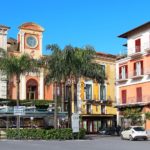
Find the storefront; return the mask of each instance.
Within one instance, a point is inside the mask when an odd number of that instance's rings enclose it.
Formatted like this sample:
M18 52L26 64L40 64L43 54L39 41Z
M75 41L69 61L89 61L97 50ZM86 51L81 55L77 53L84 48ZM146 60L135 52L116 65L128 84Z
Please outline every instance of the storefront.
M20 127L23 128L53 128L54 126L54 112L51 112L47 110L42 110L30 109L26 109L25 114L20 116ZM0 112L0 128L16 128L17 124L17 117L14 113L13 106L12 108L2 109L1 107ZM63 120L63 124L66 120L67 122L67 113L65 112L59 112L58 115L58 126L60 126L60 124Z
M85 128L87 133L96 133L101 129L107 127L117 126L116 125L116 115L82 115L80 116L81 118L80 127Z

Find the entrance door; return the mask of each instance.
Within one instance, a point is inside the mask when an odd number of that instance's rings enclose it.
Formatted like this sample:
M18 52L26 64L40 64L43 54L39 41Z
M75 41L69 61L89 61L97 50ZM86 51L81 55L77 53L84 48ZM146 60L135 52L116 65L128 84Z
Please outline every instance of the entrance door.
M36 80L32 79L28 80L27 83L26 88L27 86L26 90L27 88L26 94L26 98L30 100L34 99L38 99L38 84Z

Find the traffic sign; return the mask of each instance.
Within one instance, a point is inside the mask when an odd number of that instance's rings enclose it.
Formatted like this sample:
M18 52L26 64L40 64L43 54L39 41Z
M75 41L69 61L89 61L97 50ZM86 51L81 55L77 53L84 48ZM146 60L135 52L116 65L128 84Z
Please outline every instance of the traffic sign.
M71 118L72 122L72 129L73 133L75 133L79 132L79 114L77 113L73 113Z
M19 116L25 115L25 108L27 107L23 106L14 106L14 115Z

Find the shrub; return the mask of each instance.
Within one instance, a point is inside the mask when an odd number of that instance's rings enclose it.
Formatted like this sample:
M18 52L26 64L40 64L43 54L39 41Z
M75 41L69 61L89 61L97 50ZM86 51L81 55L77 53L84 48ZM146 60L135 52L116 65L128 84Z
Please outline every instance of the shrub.
M78 134L74 134L72 133L72 129L68 128L64 128L66 129L52 129L48 130L42 129L19 129L21 130L15 129L10 129L6 130L7 138L10 139L39 139L47 140L54 139L62 139L66 140L73 139L77 139L79 137L81 139L83 139L85 136L85 129L80 129L80 132Z

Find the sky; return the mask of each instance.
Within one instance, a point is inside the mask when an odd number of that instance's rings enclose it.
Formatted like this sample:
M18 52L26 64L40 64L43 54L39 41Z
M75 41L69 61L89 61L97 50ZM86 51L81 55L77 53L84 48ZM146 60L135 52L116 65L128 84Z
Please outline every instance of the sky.
M6 25L12 28L9 31L8 37L16 38L18 31L18 26L26 22L34 22L42 26L45 30L43 34L43 54L47 54L50 52L46 50L46 45L51 44L58 44L62 49L68 44L73 46L82 47L86 45L90 45L94 47L96 51L101 52L113 54L119 54L124 52L126 48L121 45L127 43L125 39L118 38L117 36L146 22L150 21L150 0L10 0L8 1L0 0L1 11L0 20L0 24Z

